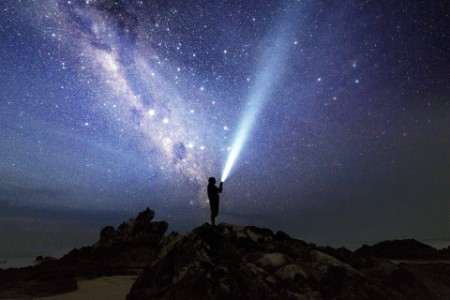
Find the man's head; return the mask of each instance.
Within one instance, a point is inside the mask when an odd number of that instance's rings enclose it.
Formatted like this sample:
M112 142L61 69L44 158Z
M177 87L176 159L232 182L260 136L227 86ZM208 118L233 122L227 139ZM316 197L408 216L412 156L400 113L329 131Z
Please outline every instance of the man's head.
M209 184L210 184L214 185L216 182L216 181L215 177L210 177L208 180Z

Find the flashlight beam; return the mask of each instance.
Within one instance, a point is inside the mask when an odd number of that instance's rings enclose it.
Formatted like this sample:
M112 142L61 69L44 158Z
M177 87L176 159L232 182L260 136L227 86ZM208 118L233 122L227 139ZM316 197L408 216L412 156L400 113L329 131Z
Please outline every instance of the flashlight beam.
M261 111L263 106L270 97L270 92L280 79L288 55L288 37L290 36L287 31L290 27L284 21L282 26L273 34L278 37L274 40L265 40L273 44L265 50L257 65L259 65L255 82L252 87L247 106L245 110L237 133L233 142L229 156L227 160L222 174L221 181L225 181L229 175L234 165L254 126L257 117Z

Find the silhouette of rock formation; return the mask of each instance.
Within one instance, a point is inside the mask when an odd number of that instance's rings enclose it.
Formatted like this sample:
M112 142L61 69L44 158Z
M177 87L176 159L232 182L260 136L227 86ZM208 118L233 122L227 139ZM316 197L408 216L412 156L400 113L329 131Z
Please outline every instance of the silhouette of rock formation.
M35 258L34 263L38 263L36 264L42 263L48 261L52 261L56 259L52 257L49 257L40 255Z
M164 221L152 222L154 216L154 212L148 208L144 211L139 213L137 217L124 222L116 229L110 225L101 230L99 241L92 246L73 250L64 258L93 260L108 265L127 267L142 268L150 263L158 251L160 243L168 227L168 223Z
M281 232L274 234L271 230L254 227L243 227L227 224L221 224L216 227L204 224L185 236L172 236L169 243L161 248L158 258L147 267L133 285L126 300L147 299L326 299L445 299L436 294L431 280L425 284L420 281L412 271L418 271L401 265L396 265L387 260L358 255L344 248L317 247L299 240L293 239ZM441 295L450 296L450 285L441 284ZM443 268L440 278L442 283L449 274L449 269ZM429 273L423 272L421 280L429 279Z
M9 298L48 296L78 289L75 277L92 278L109 275L130 274L129 268L141 268L147 265L158 251L158 246L163 238L168 225L165 221L151 222L154 216L154 212L148 208L136 217L124 222L116 229L110 225L101 230L99 241L92 246L72 250L62 258L55 260L44 260L34 267L16 268L5 270L0 269L0 299Z
M344 248L318 247L293 238L282 232L273 233L270 229L223 224L212 226L205 224L182 236L174 233L165 235L168 225L165 221L153 222L154 212L148 208L136 217L124 222L117 228L107 226L101 230L99 241L91 246L73 250L60 259L42 261L38 266L16 269L0 270L0 299L46 296L62 293L77 289L76 278L92 278L108 275L136 274L136 269L142 271L130 290L127 299L292 299L450 299L450 264L439 263L431 264L403 264L397 265L386 259L377 258L372 248L363 247L355 253ZM432 251L414 242L408 242L403 251L411 250L408 246L418 249L421 254ZM387 248L392 248L390 243L381 245ZM374 247L378 251L380 246Z
M389 259L450 259L450 256L447 249L438 250L428 245L419 242L413 239L400 240L384 241L372 246L364 245L355 251L356 254L367 256L371 256Z

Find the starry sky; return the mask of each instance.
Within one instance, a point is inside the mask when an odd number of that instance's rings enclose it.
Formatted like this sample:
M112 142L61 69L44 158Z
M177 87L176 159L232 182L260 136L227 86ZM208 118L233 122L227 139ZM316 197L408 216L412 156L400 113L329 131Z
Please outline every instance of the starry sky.
M172 231L185 232L210 220L206 193L207 177L220 176L239 130L245 123L249 126L245 141L224 187L218 221L272 228L310 242L341 245L352 242L375 242L386 239L410 237L425 240L450 239L450 7L447 1L213 1L1 0L0 10L0 248L5 252L65 250L95 242L102 226L117 224L149 206L156 211L156 218L168 221Z

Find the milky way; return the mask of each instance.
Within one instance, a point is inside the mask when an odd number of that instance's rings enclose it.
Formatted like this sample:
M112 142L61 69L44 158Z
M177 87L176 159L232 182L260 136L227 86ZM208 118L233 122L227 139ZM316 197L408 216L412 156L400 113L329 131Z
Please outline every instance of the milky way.
M263 226L281 230L310 241L336 242L386 239L390 237L445 238L449 221L450 167L450 106L449 15L446 1L409 2L333 1L55 1L7 1L0 2L0 205L3 222L0 238L10 245L25 245L24 238L37 228L50 236L68 236L76 230L77 241L64 240L65 245L91 240L96 231L77 231L71 222L98 222L91 228L120 221L149 206L170 223L174 230L188 230L208 220L208 204L205 191L208 176L219 177L229 157L237 159L225 184L218 221Z
M64 3L56 9L57 23L70 33L71 51L80 52L80 59L83 64L87 64L91 72L100 78L105 87L105 98L99 105L108 111L111 117L127 126L131 126L142 139L142 146L149 152L157 151L157 155L152 155L147 163L156 165L170 176L184 176L203 187L207 175L212 173L212 153L220 151L220 147L209 147L223 143L224 134L210 135L211 131L218 131L216 126L206 124L207 116L202 108L195 102L204 101L208 96L200 95L204 88L199 86L199 92L192 92L188 86L182 86L181 69L167 59L163 59L153 47L146 47L144 51L139 50L139 43L149 44L154 37L150 34L142 33L145 29L139 28L137 16L128 12L125 5L93 2L85 3Z

